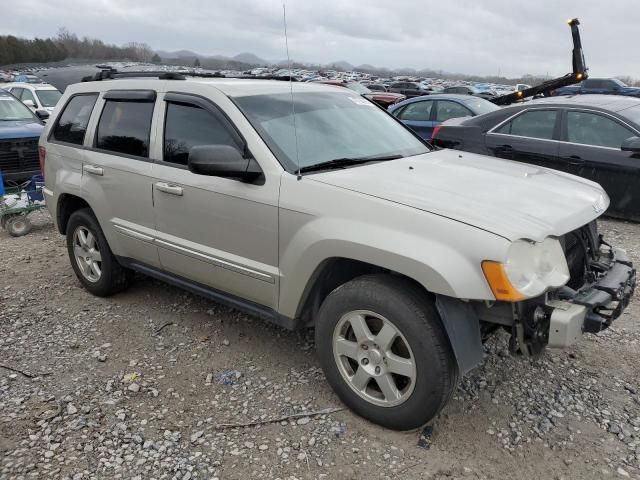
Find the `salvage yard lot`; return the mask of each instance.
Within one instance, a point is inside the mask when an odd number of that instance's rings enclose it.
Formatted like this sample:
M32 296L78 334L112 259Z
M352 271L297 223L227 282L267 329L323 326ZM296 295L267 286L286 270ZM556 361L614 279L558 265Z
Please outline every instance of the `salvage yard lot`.
M507 478L640 478L640 307L638 291L633 304L608 332L589 336L568 351L553 351L533 363L507 354L507 335L499 335L488 342L485 365L463 380L450 403L434 423L429 448L418 447L420 432L398 433L375 426L345 410L323 415L303 415L342 405L326 383L315 354L311 332L289 332L156 281L140 276L129 290L112 298L95 298L81 288L70 267L63 238L54 229L47 214L41 214L31 235L15 239L0 231L0 364L37 376L33 378L0 367L0 479L41 478L127 478L224 479L279 478L283 479L446 478L498 479ZM608 242L626 249L636 264L640 264L640 225L604 220L600 226ZM254 427L224 429L220 425L266 420L299 414L295 418Z

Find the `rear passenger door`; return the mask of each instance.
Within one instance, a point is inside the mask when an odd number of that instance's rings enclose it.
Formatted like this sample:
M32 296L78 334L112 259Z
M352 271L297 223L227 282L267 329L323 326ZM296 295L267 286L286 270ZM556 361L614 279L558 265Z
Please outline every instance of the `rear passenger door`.
M224 101L228 108L234 108L225 96L213 89L206 91L207 98L183 93L166 93L160 114L159 124L164 126L158 142L160 159L153 166L154 187L153 192L159 254L163 269L175 275L239 298L272 308L277 307L278 269L278 197L280 177L267 175L261 184L244 182L234 179L192 173L187 167L189 150L196 145L229 145L251 154L245 141L223 111L217 106Z
M611 200L610 212L629 217L640 218L640 158L632 153L620 150L624 140L640 134L617 118L601 112L573 109L566 111L563 126L563 141L560 145L559 155L562 161L566 161L571 167L570 172L598 183L604 188Z
M398 119L417 133L422 138L430 141L434 126L434 122L432 118L432 111L435 102L432 100L426 100L410 103L404 107L398 115Z
M486 134L486 145L489 152L497 157L525 162L550 168L564 170L563 166L559 161L558 154L559 144L558 140L560 133L560 115L558 109L535 109L522 112L495 127Z
M150 141L154 126L152 120L157 93L152 90L112 90L106 92L98 102L90 127L93 134L83 163L82 174L82 194L94 211L114 254L126 261L133 261L159 267L157 248L153 243L155 229L152 196Z

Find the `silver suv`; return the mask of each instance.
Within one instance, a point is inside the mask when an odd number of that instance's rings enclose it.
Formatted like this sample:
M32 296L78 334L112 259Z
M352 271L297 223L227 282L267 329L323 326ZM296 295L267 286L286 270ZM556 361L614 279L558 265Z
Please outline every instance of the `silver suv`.
M359 414L391 429L413 429L432 419L447 402L459 378L482 362L484 338L501 327L512 333L511 351L531 357L547 347L567 347L587 332L605 330L627 305L635 287L635 271L625 253L606 244L598 234L595 219L607 209L609 199L597 183L535 166L449 150L434 151L389 114L350 90L318 84L300 84L263 80L181 78L170 79L121 79L85 82L67 88L40 140L40 152L45 174L47 203L59 231L66 236L71 264L81 284L94 295L107 296L126 288L135 270L290 328L315 327L316 347L326 377L343 402Z

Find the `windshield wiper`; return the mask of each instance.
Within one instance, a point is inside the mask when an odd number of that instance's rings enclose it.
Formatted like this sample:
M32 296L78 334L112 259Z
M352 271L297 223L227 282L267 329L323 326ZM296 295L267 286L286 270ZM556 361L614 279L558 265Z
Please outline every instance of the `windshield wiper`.
M372 162L395 160L396 159L403 158L403 156L396 154L397 155L392 155L373 157L345 157L326 161L316 164L300 168L301 173L342 168Z

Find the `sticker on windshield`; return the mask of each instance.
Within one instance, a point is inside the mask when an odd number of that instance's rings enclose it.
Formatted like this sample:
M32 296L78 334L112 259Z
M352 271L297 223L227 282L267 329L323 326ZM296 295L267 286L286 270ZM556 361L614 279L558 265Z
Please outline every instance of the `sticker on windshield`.
M354 103L358 105L369 106L374 106L372 103L365 99L360 97L353 97L349 96L348 98Z

